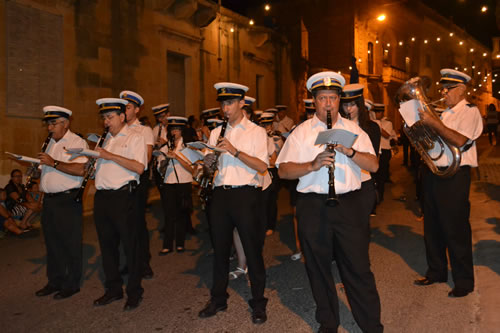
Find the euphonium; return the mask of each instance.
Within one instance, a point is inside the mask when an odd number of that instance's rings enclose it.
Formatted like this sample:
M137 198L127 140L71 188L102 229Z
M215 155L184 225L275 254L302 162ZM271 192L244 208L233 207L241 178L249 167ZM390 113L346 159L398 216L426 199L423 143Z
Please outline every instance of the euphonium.
M437 134L435 130L425 125L420 121L418 121L410 127L405 122L403 130L412 144L418 152L431 171L435 174L442 177L450 177L454 175L460 166L461 158L461 153L459 148L447 142ZM397 104L413 99L419 101L421 106L421 111L428 114L441 122L440 118L432 106L437 102L429 102L425 94L422 83L421 77L414 77L403 84L398 90L396 97ZM441 169L436 166L435 162L448 151L452 158L452 163L444 169ZM438 146L437 152L431 151Z
M328 183L329 187L327 200L326 201L326 205L332 207L337 206L339 202L338 197L336 193L335 186L335 178L334 174L335 168L335 163L330 164L328 167L329 180ZM327 110L327 129L332 129L332 123L331 110ZM330 152L335 153L335 144L328 144L326 149Z

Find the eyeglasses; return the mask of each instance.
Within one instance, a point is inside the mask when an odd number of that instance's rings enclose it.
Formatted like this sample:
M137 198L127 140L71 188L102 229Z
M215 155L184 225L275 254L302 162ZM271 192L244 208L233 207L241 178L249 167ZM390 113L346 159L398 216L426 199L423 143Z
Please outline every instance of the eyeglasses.
M438 90L439 93L443 93L446 94L451 90L457 87L458 87L458 85L454 85L454 86L445 87L441 89Z
M343 103L343 107L346 108L352 107L356 106L356 102L354 101L350 101L352 102Z

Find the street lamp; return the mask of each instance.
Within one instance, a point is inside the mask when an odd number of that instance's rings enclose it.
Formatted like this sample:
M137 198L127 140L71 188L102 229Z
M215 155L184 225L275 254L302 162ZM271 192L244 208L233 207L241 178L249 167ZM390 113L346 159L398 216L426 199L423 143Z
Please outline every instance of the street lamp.
M482 6L481 11L483 13L485 13L488 9L488 7L486 6Z
M386 19L386 15L384 14L380 14L377 18L378 21L381 22L385 20Z
M271 7L270 6L269 4L265 4L265 8L264 6L265 11L269 11Z

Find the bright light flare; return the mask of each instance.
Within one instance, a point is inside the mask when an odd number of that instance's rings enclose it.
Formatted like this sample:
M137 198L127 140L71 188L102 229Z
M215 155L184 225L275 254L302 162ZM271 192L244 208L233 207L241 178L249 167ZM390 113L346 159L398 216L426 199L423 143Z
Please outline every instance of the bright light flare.
M386 15L384 14L380 14L377 18L378 21L381 22L385 20L386 19Z

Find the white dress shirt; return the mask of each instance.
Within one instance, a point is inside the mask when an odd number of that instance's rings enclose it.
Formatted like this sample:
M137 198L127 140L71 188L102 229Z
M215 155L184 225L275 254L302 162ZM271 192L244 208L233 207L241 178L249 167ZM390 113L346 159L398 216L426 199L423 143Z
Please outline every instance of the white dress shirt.
M40 187L42 192L49 193L54 193L61 192L80 187L83 179L83 177L70 175L46 165L42 165L41 170L41 174ZM46 153L55 160L72 163L87 163L87 157L81 156L70 161L71 155L66 152L65 148L81 148L88 149L88 144L84 139L68 130L64 136L57 142L53 139L51 139L47 147Z
M153 131L149 126L145 126L140 123L138 119L137 119L128 127L132 130L135 131L142 136L143 136L145 142L146 148L146 152L148 146L154 147L154 138ZM149 169L148 168L148 164L146 164L145 170Z
M259 159L268 165L267 135L265 129L253 123L244 116L241 121L233 128L228 122L226 130L225 136L237 150ZM236 186L247 185L259 187L262 185L257 176L257 171L249 167L239 159L232 156L228 151L220 155L218 161L218 172L215 179L215 186L230 185ZM209 140L209 144L215 146L217 142L222 126L212 129Z
M112 153L130 159L140 162L144 167L147 163L147 151L143 136L139 135L136 131L131 130L127 124L114 137L109 132L104 143L103 148ZM115 190L120 188L135 179L139 184L139 174L127 169L112 161L99 158L96 165L95 185L98 190Z
M185 169L180 163L180 162L175 159L171 159L166 170L164 179L164 183L170 184L185 183L192 183L193 179L191 172ZM183 139L181 137L179 141L176 146L175 151L177 154L185 147L183 143ZM168 151L168 145L164 145L160 150L166 154ZM157 158L159 162L165 160L165 157L162 155Z
M152 131L153 133L153 145L158 141L158 137L160 129L161 127L161 138L167 141L167 127L160 123L156 125L155 126Z
M391 148L390 140L396 138L396 134L393 128L393 126L392 122L388 120L385 117L379 120L374 120L379 126L379 127L387 132L390 136L391 137L387 138L382 135L381 134L380 143L380 149L379 153L381 153L382 149L388 150L392 149Z
M447 108L441 115L441 120L445 126L456 131L469 139L465 145L466 146L472 144L468 150L462 153L460 166L465 166L478 167L476 143L475 140L481 135L483 128L483 124L480 112L476 106L469 106L467 101L464 99L452 108ZM445 153L436 161L436 165L440 167L445 167L451 164L453 154L447 149L445 149ZM428 153L432 156L437 156L440 147L437 145ZM462 151L464 147L460 147Z
M285 133L290 131L294 124L294 122L290 117L286 116L282 119L278 121L280 122L274 122L273 124L273 128L275 131L279 131L281 133Z
M318 134L327 129L326 124L320 121L315 114L311 119L305 121L297 127L288 137L276 161L276 165L287 162L304 163L313 161L317 155L325 150L325 145L315 145L314 143ZM340 152L336 152L335 163L335 188L337 194L347 193L361 188L361 169L354 161ZM329 187L328 183L329 179L328 168L325 166L316 171L311 172L299 178L299 182L297 186L297 192L310 193L327 194ZM335 129L343 129L359 135L351 148L359 152L365 152L375 155L372 144L369 137L358 125L351 121L338 116L337 121L332 128Z

